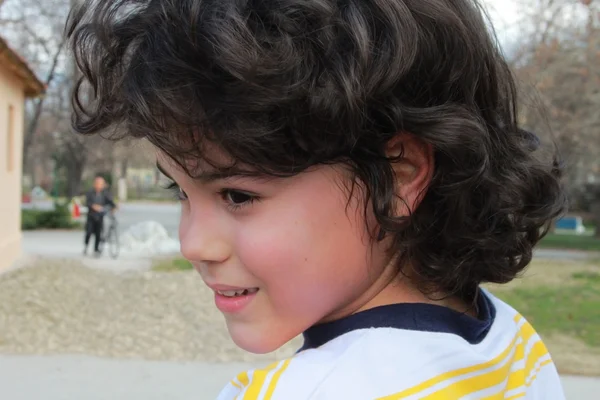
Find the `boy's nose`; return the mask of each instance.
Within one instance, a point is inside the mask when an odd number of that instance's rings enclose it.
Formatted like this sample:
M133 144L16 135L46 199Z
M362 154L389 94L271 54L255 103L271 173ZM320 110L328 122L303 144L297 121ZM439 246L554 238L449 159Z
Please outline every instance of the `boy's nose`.
M186 217L182 216L179 232L180 240L180 249L183 256L188 260L192 262L213 263L221 263L226 261L231 255L231 247L225 235L220 232L219 228L210 223L211 218L199 218L193 214Z

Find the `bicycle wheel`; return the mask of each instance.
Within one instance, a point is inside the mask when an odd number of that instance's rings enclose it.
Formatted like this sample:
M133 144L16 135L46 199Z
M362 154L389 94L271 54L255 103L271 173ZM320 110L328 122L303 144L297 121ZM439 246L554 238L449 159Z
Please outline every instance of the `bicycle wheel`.
M109 252L112 258L117 258L119 255L120 250L117 225L113 224L110 229L107 239L109 248Z
M108 237L109 231L108 233L104 227L103 227L101 231L101 232L98 249L99 251L98 256L102 254L106 245Z

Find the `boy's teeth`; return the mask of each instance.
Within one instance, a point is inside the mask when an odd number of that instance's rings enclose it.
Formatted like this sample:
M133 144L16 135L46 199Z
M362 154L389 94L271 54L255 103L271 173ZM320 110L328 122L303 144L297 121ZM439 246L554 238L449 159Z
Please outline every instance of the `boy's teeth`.
M224 296L228 297L232 297L250 294L258 291L258 288L253 288L251 289L230 290L224 291L217 290L217 293Z

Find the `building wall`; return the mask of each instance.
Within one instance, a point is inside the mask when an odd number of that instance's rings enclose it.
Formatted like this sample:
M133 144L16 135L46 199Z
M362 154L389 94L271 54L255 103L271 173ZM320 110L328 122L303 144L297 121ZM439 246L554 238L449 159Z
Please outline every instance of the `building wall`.
M21 186L22 164L22 150L24 126L24 96L23 87L19 79L8 70L5 66L0 64L0 271L12 265L21 254Z

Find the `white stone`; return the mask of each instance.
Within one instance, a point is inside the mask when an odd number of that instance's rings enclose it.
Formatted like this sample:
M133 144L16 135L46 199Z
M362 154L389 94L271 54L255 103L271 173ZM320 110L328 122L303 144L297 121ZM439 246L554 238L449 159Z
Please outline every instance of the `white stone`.
M36 186L32 189L31 194L32 199L37 200L44 200L48 198L48 196L46 192L40 187L38 186Z
M156 255L178 253L180 246L179 241L170 237L166 229L159 223L155 221L146 221L132 226L120 236L120 243L123 250L131 252L142 253L146 255Z

